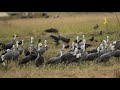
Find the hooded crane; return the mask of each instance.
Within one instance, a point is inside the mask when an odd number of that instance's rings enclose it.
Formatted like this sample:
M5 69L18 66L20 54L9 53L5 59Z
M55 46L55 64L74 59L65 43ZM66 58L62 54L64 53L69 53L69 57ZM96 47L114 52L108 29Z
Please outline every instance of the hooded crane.
M87 46L86 45L86 40L84 34L81 41L81 44L78 36L76 37L78 48L79 48L83 45Z
M74 47L74 50L75 48L80 48L81 46L80 42L82 42L82 40L81 41L79 40L79 36L76 37L76 40L73 42L72 47ZM74 46L73 46L74 45Z
M100 51L98 46L97 51L98 52L93 53L89 53L85 58L85 60L94 60L99 57L99 51Z
M6 50L0 55L4 55L8 52L12 51L12 48L11 50L9 49Z
M120 56L120 50L119 49L115 50L115 45L113 45L114 51L113 52L113 56L119 58Z
M100 55L100 56L108 52L108 48L105 48L103 44L101 43L99 47L100 47L100 53L99 51ZM106 45L106 47L107 47L107 46Z
M81 47L81 45L85 45L85 49L93 45L89 44L86 44L86 42L85 35L83 35L82 43L80 44L79 42L79 47Z
M108 44L106 40L103 40L105 50L106 49L108 48Z
M2 43L2 49L11 49L13 46L15 42L17 35L15 33L13 40L10 42L6 44Z
M81 45L81 48L79 52L81 53L81 59L80 57L79 61L84 60L85 60L85 58L88 54L88 52L86 52L85 47L85 45Z
M120 51L120 41L114 41L113 44L115 47L115 49L119 49Z
M87 44L86 42L85 35L83 35L83 38L82 43L85 45L85 49L93 45L90 44Z
M31 50L35 50L34 43L34 39L35 38L31 37L30 45L29 48L24 50L24 55L26 56L30 54L30 47L31 49Z
M20 42L16 41L16 48L13 53L14 53L13 56L13 60L18 60L18 58L20 54L19 50L17 49L19 48L18 43Z
M77 35L76 39L78 43L76 44L78 48L79 50L83 44L84 46L85 44L85 49L93 45L89 44L86 44L86 42L85 35L83 35L82 43L81 41L80 41L78 36ZM80 42L81 42L81 43L80 44Z
M88 40L90 41L94 41L94 37L93 36Z
M43 54L44 54L47 49L48 51L47 40L44 41L45 46L40 48L40 53Z
M99 28L99 25L97 24L92 28L97 29Z
M120 50L115 50L113 56L119 58L120 56Z
M24 40L22 40L22 42L19 48L18 47L18 51L20 52L20 56L23 52L25 50L23 48Z
M51 29L46 29L45 32L52 33L58 33L58 30L53 28L49 28Z
M76 56L78 53L78 48L75 48L74 52L70 52L66 53L61 56L61 61L66 63L75 62L76 60Z
M97 52L97 48L95 48L89 51L86 52L90 53L96 53ZM104 49L104 48L103 44L101 43L99 47L101 51L102 50Z
M114 54L113 50L114 52L114 47L111 43L109 46L110 47L110 51L109 51L106 53L102 55L97 59L97 63L103 62L107 62Z
M29 47L31 47L32 50L35 50L34 43L34 37L31 37L31 43Z
M59 39L66 43L69 43L70 41L70 39L62 36L59 34Z
M7 50L7 54L6 52L5 54L1 56L1 58L3 62L6 61L7 61L7 68L8 66L8 62L9 60L13 60L14 56L15 49L15 45L14 44L12 48L14 49L12 50Z
M83 37L82 44L79 45L80 49L78 47L79 51L79 55L81 55L81 58L79 58L83 60L88 53L86 51L85 53L86 45L86 40L84 34Z
M46 63L47 64L57 64L61 62L61 57L63 54L63 50L64 52L65 45L63 43L62 48L63 49L61 49L59 54L56 56L49 59Z
M7 66L6 65L4 61L4 56L3 54L0 58L0 63L4 64L3 65L3 66Z
M54 39L54 41L56 44L56 46L60 44L59 39L60 41L60 38L56 36L52 35L49 36L53 39Z
M67 52L74 52L75 48L75 42L72 42L71 49Z
M80 44L82 41L83 40L79 40L79 36L77 36L75 41L74 42L74 47L78 46L77 47L79 48Z
M61 61L61 57L63 54L63 50L60 50L60 55L55 57L50 58L46 63L47 64L59 64Z
M28 63L28 62L36 59L38 55L37 56L37 51L33 51L31 46L29 49L30 50L30 54L24 57L18 64L19 65L25 64Z
M40 52L42 44L40 42L38 45L38 52L37 50L38 54L38 55L36 59L35 58L35 63L37 67L38 67L44 63L44 58L41 54Z

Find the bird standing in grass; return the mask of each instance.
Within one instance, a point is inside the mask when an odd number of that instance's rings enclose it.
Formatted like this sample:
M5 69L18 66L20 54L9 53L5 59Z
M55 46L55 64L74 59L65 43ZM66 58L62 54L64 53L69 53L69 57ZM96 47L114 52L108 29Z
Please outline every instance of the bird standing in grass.
M94 37L93 36L88 40L93 41L94 41Z
M107 51L109 52L102 54L99 58L98 56L97 63L103 62L105 62L109 61L110 58L114 56L114 47L111 43L109 46L110 47L110 51Z
M97 29L99 28L99 25L97 24L92 28Z
M1 42L2 48L3 50L10 49L12 48L15 43L17 35L15 33L13 40L6 44L2 43Z
M3 62L7 61L7 65L6 65L8 68L8 62L9 60L13 60L14 56L15 49L15 45L14 44L12 48L14 49L12 50L8 50L7 48L7 53L5 53L5 54L1 56L2 62ZM4 62L4 64L5 64L5 63Z
M20 42L16 41L16 49L14 50L13 59L14 60L18 60L18 58L20 55L20 53L18 49L19 48L18 43Z
M24 40L23 39L21 45L19 45L18 51L20 52L20 56L22 54L24 50L23 46L24 44Z
M41 53L40 51L41 49L42 44L40 43L38 44L38 48L37 52L38 54L36 60L35 58L35 63L37 67L38 67L44 63L44 58Z
M53 57L49 59L46 63L47 64L59 64L61 62L61 58L63 54L63 52L64 51L60 50L60 55L58 56Z
M45 46L40 48L40 51L39 51L42 55L48 50L47 41L46 39L44 42ZM41 45L42 45L42 44L41 43Z
M61 57L63 56L63 52L65 47L64 43L61 50L60 49L60 54L56 56L49 59L46 63L47 64L59 64L61 61Z

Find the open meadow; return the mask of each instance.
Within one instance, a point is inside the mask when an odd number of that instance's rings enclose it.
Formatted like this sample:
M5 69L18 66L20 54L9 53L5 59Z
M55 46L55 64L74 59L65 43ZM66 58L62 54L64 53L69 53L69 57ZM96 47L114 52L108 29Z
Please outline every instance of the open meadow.
M38 18L24 19L20 19L0 20L0 42L8 43L11 39L12 40L14 34L18 35L17 39L18 41L23 39L24 41L24 48L28 47L30 44L30 37L33 36L35 41L35 45L37 46L38 40L38 38L41 38L43 44L46 39L48 44L48 49L43 56L45 59L45 63L49 58L53 57L58 53L62 46L62 43L56 47L55 48L55 44L53 40L49 37L51 34L56 35L58 34L44 32L44 29L45 30L49 28L55 28L59 30L60 34L71 39L69 45L73 44L72 43L76 38L76 36L79 36L81 40L84 33L85 37L86 37L87 41L85 42L92 44L92 46L86 49L88 50L92 49L96 47L100 44L102 40L106 39L107 34L108 35L111 43L116 40L120 40L120 26L118 22L114 13L97 12L83 13L71 13L73 12L67 13L68 12L60 13L50 12L47 14L51 13L49 18ZM67 65L63 63L58 64L54 65L50 65L38 67L36 67L34 62L32 61L31 61L25 65L21 66L22 67L17 67L18 61L10 61L7 70L1 63L0 66L0 78L119 78L120 76L120 59L116 58L111 58L108 62L104 63L97 64L93 61L89 61L83 62L79 64L75 63L71 63ZM104 17L106 17L108 21L108 30L106 30L106 28L104 24ZM97 41L98 39L98 42L94 42L88 41L89 40L93 35ZM98 23L99 27L100 28L96 29L93 28ZM52 17L57 14L56 13L60 16L57 18ZM71 49L65 49L64 53L65 52L69 51ZM120 13L117 13L119 20L120 18ZM103 31L103 35L99 34L101 30ZM22 54L19 58L19 60L21 60L23 56ZM1 54L3 52L1 51L0 51Z

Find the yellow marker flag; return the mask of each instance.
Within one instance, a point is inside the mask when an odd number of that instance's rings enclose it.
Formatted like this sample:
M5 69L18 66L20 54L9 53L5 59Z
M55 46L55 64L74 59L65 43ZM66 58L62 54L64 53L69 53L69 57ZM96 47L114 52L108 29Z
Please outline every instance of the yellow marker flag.
M104 17L104 24L105 26L108 22L107 23L107 19L108 18Z

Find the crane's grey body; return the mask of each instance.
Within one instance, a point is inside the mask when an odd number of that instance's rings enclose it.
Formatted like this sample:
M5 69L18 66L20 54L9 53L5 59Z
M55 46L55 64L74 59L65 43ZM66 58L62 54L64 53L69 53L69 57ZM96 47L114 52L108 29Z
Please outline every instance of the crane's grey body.
M44 57L40 54L42 53L38 53L38 55L36 59L35 58L35 63L37 67L38 67L44 63Z
M115 50L113 53L114 58L115 57L118 57L119 59L120 55L120 50Z
M49 59L46 63L47 64L59 64L61 62L61 58L63 55L63 50L60 50L60 55L58 56L53 57ZM64 50L64 47L63 48Z
M76 57L77 51L76 53L72 52L70 52L63 54L61 57L61 61L66 63L75 62L76 61Z
M109 59L113 56L112 53L113 52L108 52L100 56L97 60L97 62L105 62L109 61Z
M20 54L20 56L23 52L25 50L21 47L19 48L18 49L18 50Z
M14 39L13 40L6 44L2 43L1 46L2 44L2 49L11 49L13 46L15 42L17 35L14 35Z
M15 51L11 51L7 52L4 56L4 60L13 60L14 52Z
M59 64L61 61L61 57L53 57L49 59L46 63L47 64Z
M112 56L113 58L114 52L115 48L114 50L114 45L110 44L108 49L107 52L107 53L102 54L97 60L98 64L100 62L105 62L109 61L109 60ZM110 48L110 49L109 50L109 48Z
M106 49L101 50L99 52L100 56L108 52L108 50Z
M40 52L42 54L44 54L47 49L48 51L47 47L41 47Z
M25 64L29 62L31 59L31 55L27 55L29 56L25 56L19 63L19 65Z
M29 62L30 61L35 61L35 60L37 57L37 53L35 52L31 52L31 53L23 58L22 59L19 63L19 65L25 64Z
M99 53L97 52L95 53L91 53L87 55L84 59L87 60L94 60L99 57Z
M18 58L20 54L20 52L18 50L18 49L14 51L13 54L13 60L18 60Z
M115 45L115 49L119 49L120 51L120 41L116 41L112 43Z
M22 54L24 50L23 47L23 40L21 41L22 43L21 42L22 45L19 46L18 50L21 56L21 54Z

